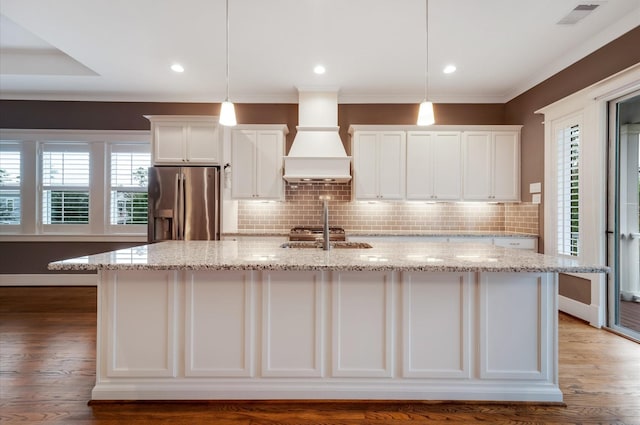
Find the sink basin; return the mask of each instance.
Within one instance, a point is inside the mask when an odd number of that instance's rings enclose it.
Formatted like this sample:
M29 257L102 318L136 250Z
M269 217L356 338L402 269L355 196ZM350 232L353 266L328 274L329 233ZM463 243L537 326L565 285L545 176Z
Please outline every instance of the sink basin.
M338 242L331 242L330 244L331 248L340 249L365 249L372 248L372 245L362 242L345 242L342 241ZM288 242L283 244L279 247L284 248L311 248L322 249L323 245L322 242Z

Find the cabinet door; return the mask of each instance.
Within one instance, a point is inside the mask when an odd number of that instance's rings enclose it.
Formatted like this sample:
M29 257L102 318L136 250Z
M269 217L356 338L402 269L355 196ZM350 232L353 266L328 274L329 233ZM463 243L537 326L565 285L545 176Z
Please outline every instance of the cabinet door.
M491 192L492 153L491 132L469 132L464 134L463 146L464 176L463 198L466 200L490 200Z
M433 190L433 179L434 173L433 166L432 141L433 135L429 132L409 132L407 136L406 147L406 198L409 200L432 200L434 195ZM460 181L459 175L457 180Z
M256 165L255 169L256 177L256 193L257 197L265 199L282 199L284 181L282 177L283 160L284 150L283 136L281 132L273 131L257 131L256 138Z
M175 122L164 122L153 125L154 136L153 134L154 146L154 164L183 164L185 157L184 149L186 136L186 129L183 123Z
M456 132L449 133L436 133L432 138L431 144L432 158L431 164L433 171L433 198L437 200L457 200L461 199L462 191L461 147L460 133ZM428 164L423 164L424 168Z
M406 141L404 132L386 132L380 134L378 142L378 167L377 167L379 195L380 199L400 200L405 198L405 173Z
M255 188L256 144L256 131L248 130L232 130L231 151L232 179L231 197L235 199L250 199L255 197L256 192Z
M188 125L187 140L187 148L186 156L187 162L202 164L220 164L219 143L219 134L218 125L214 123L191 123Z
M493 132L494 151L493 158L494 162L493 171L493 199L497 201L518 201L520 189L520 173L519 136L517 132Z
M354 194L356 199L378 199L377 172L377 133L373 132L356 133L353 149L354 165Z

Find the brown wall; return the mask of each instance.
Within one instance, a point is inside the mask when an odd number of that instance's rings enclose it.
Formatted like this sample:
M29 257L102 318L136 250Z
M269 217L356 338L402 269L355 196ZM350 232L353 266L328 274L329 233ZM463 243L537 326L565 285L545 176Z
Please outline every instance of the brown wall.
M89 255L140 245L140 243L124 242L0 242L0 274L36 274L55 273L47 270L47 265L49 262Z
M591 280L581 278L574 276L561 273L559 276L559 294L566 297L590 306L591 302Z
M149 122L143 115L217 115L219 111L219 104L211 103L164 103L142 102L95 102L59 101L0 100L0 128L29 129L72 129L95 130L149 130ZM350 125L367 124L414 125L417 118L418 104L343 104L338 106L338 117L341 137L346 148L349 152L348 129ZM289 149L295 135L298 122L298 104L235 104L238 124L287 124L290 132L287 138L287 150ZM433 107L438 124L504 124L504 104L440 104Z
M544 182L544 133L543 116L534 113L539 109L600 81L640 62L640 25L634 29L520 95L505 104L505 124L519 124L523 125L521 136L521 192L523 201L530 201L529 184L536 182ZM544 214L540 213L540 247L544 242Z

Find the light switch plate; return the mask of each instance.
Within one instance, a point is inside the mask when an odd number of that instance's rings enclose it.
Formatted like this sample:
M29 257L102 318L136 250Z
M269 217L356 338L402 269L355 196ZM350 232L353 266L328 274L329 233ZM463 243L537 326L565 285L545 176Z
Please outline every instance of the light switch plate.
M541 193L541 183L539 182L535 183L531 183L530 186L530 193Z
M537 193L532 195L532 203L535 204L540 204L541 202L541 194Z

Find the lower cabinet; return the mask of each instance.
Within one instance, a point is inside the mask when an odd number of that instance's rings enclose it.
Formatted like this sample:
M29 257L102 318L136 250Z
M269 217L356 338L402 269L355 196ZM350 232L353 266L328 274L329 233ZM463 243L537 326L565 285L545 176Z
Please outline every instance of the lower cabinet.
M184 348L185 357L184 374L189 377L246 377L254 375L254 366L252 360L253 331L255 316L253 305L254 291L251 273L243 271L221 271L216 273L216 278L212 279L209 272L194 271L185 275Z
M162 271L146 272L138 271L122 272L108 271L102 272L99 305L98 351L102 349L102 362L98 364L98 374L109 378L128 377L173 377L177 376L175 336L182 331L177 328L177 299L179 292L179 271Z
M556 305L557 277L554 273L515 273L359 271L282 271L260 270L196 271L101 271L98 292L98 349L96 383L91 398L105 400L224 399L396 399L562 401L557 381Z

